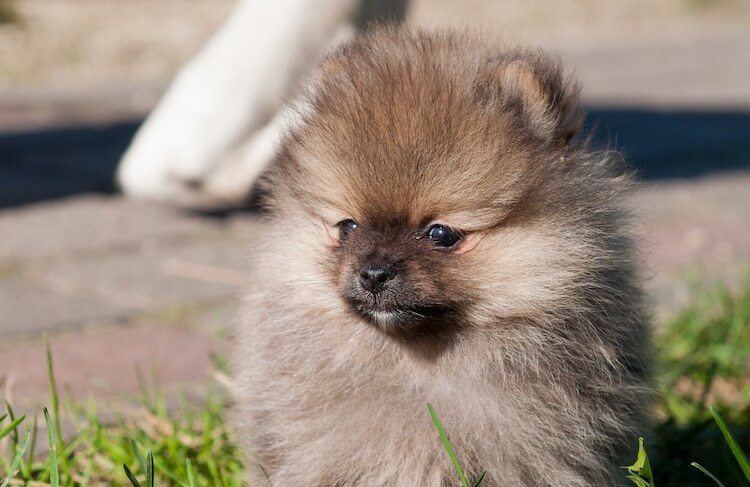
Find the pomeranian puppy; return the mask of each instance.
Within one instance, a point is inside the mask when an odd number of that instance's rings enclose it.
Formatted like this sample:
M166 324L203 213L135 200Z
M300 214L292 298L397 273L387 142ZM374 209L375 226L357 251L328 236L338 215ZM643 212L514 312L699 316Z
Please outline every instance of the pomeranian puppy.
M600 486L622 484L624 459L636 452L637 436L648 428L648 329L634 267L635 259L621 198L630 180L620 161L587 148L586 138L574 137L581 126L577 86L562 71L557 60L538 51L493 47L472 34L379 28L341 47L323 61L282 144L284 148L267 180L269 219L255 256L254 272L234 344L235 397L234 416L253 485L294 486L454 486L459 481L426 409L433 404L468 476L487 472L484 485L533 486Z

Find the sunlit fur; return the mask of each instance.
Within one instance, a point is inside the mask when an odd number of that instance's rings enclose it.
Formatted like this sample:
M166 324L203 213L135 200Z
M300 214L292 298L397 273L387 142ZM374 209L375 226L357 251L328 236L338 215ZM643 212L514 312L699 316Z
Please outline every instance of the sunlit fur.
M267 181L269 216L260 243L252 248L253 270L234 344L235 393L233 414L253 485L265 485L263 468L274 486L456 486L458 480L428 414L427 402L435 407L466 471L473 477L487 470L486 485L595 486L621 484L623 463L648 427L648 333L634 268L635 260L621 199L630 181L620 161L587 149L584 137L574 137L581 124L576 85L564 75L556 59L536 51L494 46L471 34L379 29L330 54L319 69L284 140L284 150ZM363 295L352 277L370 257L399 260L398 282L383 293L394 313L372 314ZM466 233L457 249L436 249L420 234L433 221ZM336 223L351 218L360 224L341 242Z

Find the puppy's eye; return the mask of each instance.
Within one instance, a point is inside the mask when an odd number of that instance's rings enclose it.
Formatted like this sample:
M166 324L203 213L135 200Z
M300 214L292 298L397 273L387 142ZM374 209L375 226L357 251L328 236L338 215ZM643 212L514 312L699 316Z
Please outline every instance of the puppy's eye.
M450 248L456 245L460 241L462 237L460 233L446 226L438 224L431 225L426 233L427 236L435 246L443 248Z
M351 219L341 220L336 226L339 228L339 237L340 241L344 241L348 236L351 232L358 228L358 223Z

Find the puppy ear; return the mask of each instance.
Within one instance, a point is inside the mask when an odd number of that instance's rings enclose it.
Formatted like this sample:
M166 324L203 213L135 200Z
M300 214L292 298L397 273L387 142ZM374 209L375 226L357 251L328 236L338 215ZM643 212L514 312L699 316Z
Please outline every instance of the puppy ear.
M581 128L583 117L579 104L579 88L575 82L563 75L559 61L542 54L524 54L495 64L490 69L489 76L479 81L491 85L488 93L486 86L483 91L492 98L493 104L499 104L499 108L504 111L509 111L520 117L528 129L539 139L555 143L567 144Z

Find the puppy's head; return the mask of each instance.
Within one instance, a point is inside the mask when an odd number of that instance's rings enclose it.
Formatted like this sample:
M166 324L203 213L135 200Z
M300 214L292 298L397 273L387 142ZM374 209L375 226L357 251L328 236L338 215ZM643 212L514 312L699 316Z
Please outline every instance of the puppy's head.
M582 209L574 192L586 193L591 188L576 188L576 151L568 143L580 126L576 87L563 76L556 61L537 52L488 48L470 37L378 30L343 47L323 61L271 178L271 201L280 221L291 224L286 232L302 232L314 262L351 311L390 332L424 330L442 323L479 323L492 317L529 313L557 300L570 272L586 254L585 232L573 237L568 224L582 219L572 214Z

